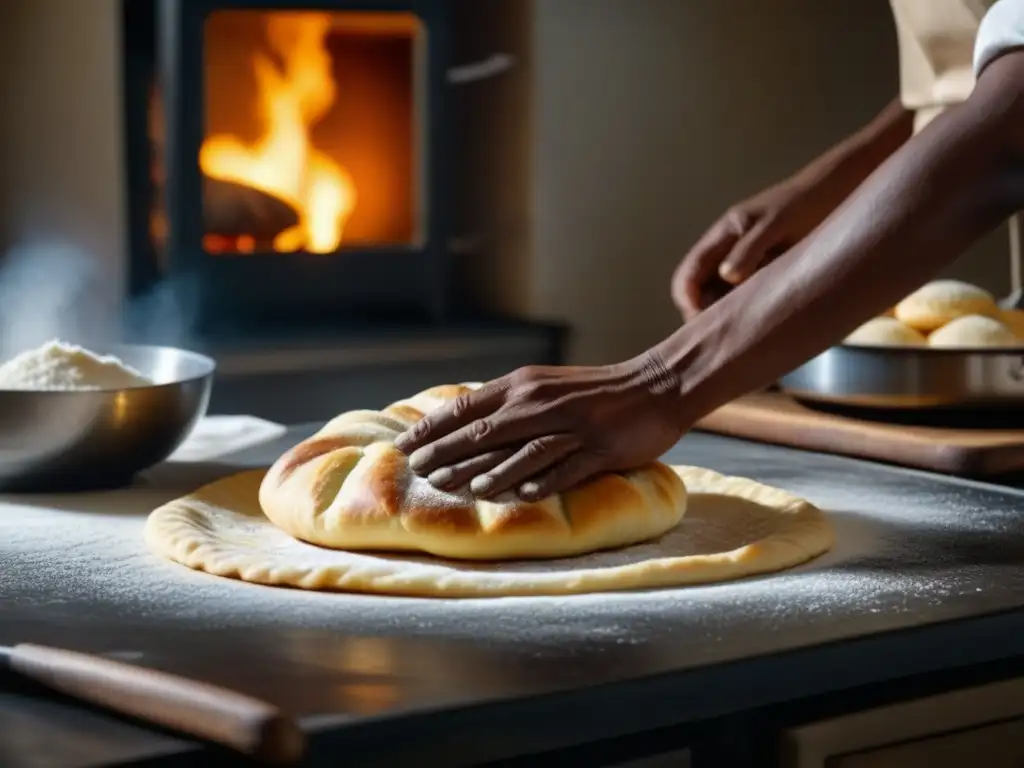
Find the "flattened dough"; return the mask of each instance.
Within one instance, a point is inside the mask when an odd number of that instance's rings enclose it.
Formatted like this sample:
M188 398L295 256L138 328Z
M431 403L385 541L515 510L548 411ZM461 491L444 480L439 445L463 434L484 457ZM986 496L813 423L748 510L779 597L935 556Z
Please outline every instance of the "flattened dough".
M425 597L487 597L571 594L693 585L726 581L793 567L830 550L834 540L833 530L822 512L805 500L780 489L694 467L673 467L688 487L689 507L679 526L657 539L625 548L555 560L490 563L445 560L424 555L356 553L325 549L296 540L274 525L260 512L258 491L266 470L251 470L217 481L155 510L148 519L145 533L148 546L157 554L197 570L264 585Z

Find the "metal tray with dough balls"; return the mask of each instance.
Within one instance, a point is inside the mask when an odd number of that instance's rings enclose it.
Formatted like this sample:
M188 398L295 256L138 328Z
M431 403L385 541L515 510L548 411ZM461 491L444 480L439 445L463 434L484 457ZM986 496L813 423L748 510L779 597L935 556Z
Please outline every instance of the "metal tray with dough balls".
M970 408L1004 407L1024 408L1024 341L1022 347L1015 349L974 349L892 348L839 346L831 348L780 379L779 386L787 394L804 401L873 408L919 409L932 408Z
M1024 408L1024 311L999 309L994 299L977 287L954 281L935 281L914 292L891 310L857 328L840 346L833 347L778 380L781 390L799 400L815 403L864 408L903 409L951 409ZM959 306L943 306L942 300L957 290L968 299ZM933 298L938 294L939 301L922 302L920 297Z

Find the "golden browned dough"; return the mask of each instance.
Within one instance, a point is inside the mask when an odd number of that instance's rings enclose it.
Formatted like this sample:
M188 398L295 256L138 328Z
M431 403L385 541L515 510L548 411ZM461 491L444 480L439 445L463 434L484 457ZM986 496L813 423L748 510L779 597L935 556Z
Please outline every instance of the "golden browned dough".
M406 456L392 444L395 438L432 409L470 389L472 385L447 385L431 389L379 411L360 410L339 415L316 434L283 454L268 471L260 487L259 500L264 513L276 525L298 539L337 550L418 551L449 558L492 560L564 557L633 544L660 536L678 524L686 509L686 487L675 472L658 462L627 473L604 475L564 493L535 502L524 502L511 493L492 500L477 499L466 489L451 493L438 490L410 470Z

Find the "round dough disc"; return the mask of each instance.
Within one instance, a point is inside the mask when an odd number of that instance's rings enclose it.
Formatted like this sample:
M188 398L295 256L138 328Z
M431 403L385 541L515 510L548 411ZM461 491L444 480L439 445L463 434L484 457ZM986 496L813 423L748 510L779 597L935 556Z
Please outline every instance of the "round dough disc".
M1022 342L1004 325L998 321L990 318L976 315L970 315L956 319L931 334L928 339L929 345L936 348L954 348L967 349L972 348L1017 347L1022 346Z
M866 322L851 333L844 341L844 345L857 346L893 347L922 346L927 345L927 338L915 330L893 318L887 317L877 317Z
M895 317L906 325L926 334L938 329L959 317L970 315L979 315L998 318L1000 310L993 296L982 288L957 280L938 280L926 284L902 300L895 308Z
M790 568L822 554L833 546L834 531L822 512L806 501L780 489L694 467L673 467L689 489L689 508L679 525L658 539L633 546L571 558L490 563L445 560L424 555L357 553L324 549L296 540L270 522L261 512L257 494L266 470L250 470L215 482L155 510L147 520L145 536L149 547L157 554L194 569L259 584L321 590L431 597L487 597L574 594L633 589L673 587L726 581Z

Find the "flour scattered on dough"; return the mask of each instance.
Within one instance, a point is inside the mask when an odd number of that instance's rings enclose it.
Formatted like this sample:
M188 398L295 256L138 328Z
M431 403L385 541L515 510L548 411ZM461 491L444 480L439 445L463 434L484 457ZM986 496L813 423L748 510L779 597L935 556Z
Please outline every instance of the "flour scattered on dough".
M51 340L37 348L23 352L0 366L0 390L66 391L71 390L100 390L121 389L152 385L151 381L115 357L98 355L81 347L58 340Z

